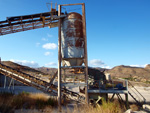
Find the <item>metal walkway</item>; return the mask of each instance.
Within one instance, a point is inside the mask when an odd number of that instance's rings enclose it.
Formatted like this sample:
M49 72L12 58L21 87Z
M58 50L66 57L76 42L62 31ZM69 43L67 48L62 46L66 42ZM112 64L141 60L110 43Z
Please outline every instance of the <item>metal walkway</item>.
M0 73L4 75L14 79L15 80L20 82L28 86L34 87L41 90L42 91L56 95L57 95L57 85L52 84L52 82L49 83L38 78L34 77L30 75L14 69L5 65L1 64L0 65ZM69 90L65 88L62 88L62 93L68 98L79 102L83 102L85 101L85 97L80 95L77 93Z

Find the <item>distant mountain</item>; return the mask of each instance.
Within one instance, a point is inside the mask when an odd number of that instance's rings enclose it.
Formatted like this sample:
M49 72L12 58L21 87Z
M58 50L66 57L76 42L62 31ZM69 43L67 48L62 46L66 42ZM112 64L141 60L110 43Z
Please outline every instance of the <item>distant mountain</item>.
M49 68L45 67L42 67L38 68L34 68L39 71L50 75L54 75L56 73L57 69L58 68Z
M93 67L96 69L103 72L104 71L109 70L109 69L97 67Z
M132 79L136 81L140 81L145 82L149 80L150 80L150 64L145 67L146 68L136 67L125 66L123 65L117 66L109 70L106 70L106 73L111 73L109 74L113 77L128 78Z
M93 68L93 69L98 70L103 72L104 71L105 73L109 73L111 75L112 79L113 77L118 78L118 77L121 78L125 78L129 80L140 82L146 82L150 83L150 64L145 67L146 68L136 67L125 66L123 65L117 66L111 69L100 68L98 67ZM3 64L13 68L21 71L25 73L27 73L34 76L41 75L48 75L48 77L51 77L57 70L57 68L50 68L44 67L36 68L32 68L25 66L20 65L16 63L9 61L2 61ZM94 75L94 71L89 70L90 72L88 73L93 73Z
M150 64L146 65L145 69L146 69L150 70Z

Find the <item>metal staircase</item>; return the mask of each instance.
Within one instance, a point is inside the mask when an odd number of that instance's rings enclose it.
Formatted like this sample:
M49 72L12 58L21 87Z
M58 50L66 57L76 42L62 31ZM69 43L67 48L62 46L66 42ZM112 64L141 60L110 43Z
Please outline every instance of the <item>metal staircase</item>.
M128 87L130 88L130 93L128 90L128 93L135 101L139 106L142 106L146 101L146 100L142 94L131 84L132 83L128 81L130 87L131 86L133 88ZM132 92L132 93L131 94L131 92ZM134 95L133 96L133 94L134 94Z
M57 89L58 91L57 87L58 88L56 84L55 86L52 82L52 79L49 83L38 78L34 77L30 75L14 69L5 65L4 65L0 63L0 73L4 75L14 79L15 80L20 82L28 86L34 87L45 92L50 93L54 95L57 95ZM83 102L85 101L85 97L80 95L77 93L69 90L65 88L60 89L62 90L63 94L64 95L68 98L76 101ZM57 75L57 71L56 74L53 76ZM54 78L55 77L51 78L54 79Z
M128 93L135 101L139 106L143 106L142 105L132 94L128 91Z

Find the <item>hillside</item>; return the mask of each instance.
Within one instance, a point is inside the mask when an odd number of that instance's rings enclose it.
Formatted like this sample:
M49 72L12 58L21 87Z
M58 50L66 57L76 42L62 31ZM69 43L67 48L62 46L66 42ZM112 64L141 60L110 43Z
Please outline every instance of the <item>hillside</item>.
M140 81L143 82L149 82L150 80L150 65L148 65L144 68L137 67L133 67L121 65L119 66L117 66L109 70L106 70L106 73L110 73L112 77L114 77L127 78L127 79L140 82Z
M49 75L54 75L56 73L57 69L58 68L49 68L45 67L42 67L38 68L34 68L37 70L41 72L45 73Z
M96 67L95 70L103 71L105 70L105 73L109 73L112 77L113 78L125 78L129 80L137 82L150 83L150 64L148 65L144 68L136 67L125 66L123 65L117 66L111 69L106 69ZM25 66L20 65L16 63L9 61L2 61L3 64L18 70L31 75L34 76L41 77L45 76L46 78L44 79L48 79L58 70L55 68L40 67L38 68L32 68ZM89 74L90 73L93 71L89 70Z
M26 66L20 65L16 63L9 61L2 61L2 65L3 64L12 68L23 72L29 74L33 76L44 75L48 75L46 74L45 73L32 68Z

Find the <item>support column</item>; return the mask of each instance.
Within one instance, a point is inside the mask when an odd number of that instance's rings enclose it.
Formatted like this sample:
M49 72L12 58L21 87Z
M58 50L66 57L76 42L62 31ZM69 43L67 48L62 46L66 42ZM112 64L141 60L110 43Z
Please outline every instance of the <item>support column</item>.
M106 102L108 102L108 93L104 94L106 95Z
M13 79L11 78L8 88L9 90L12 84L13 80Z
M125 81L126 90L128 91L128 80Z
M66 82L66 76L65 69L63 69L63 73L64 71L63 76L63 81Z
M111 101L112 101L115 95L115 94L114 92L110 100Z
M13 94L14 92L14 78L13 80Z
M4 88L5 90L6 86L7 79L5 75L4 82Z
M59 28L58 32L59 36L58 37L58 105L59 109L58 107L60 113L61 111L61 17L59 20L59 27L57 28ZM58 12L58 16L62 15L61 14L61 5L58 5L58 9L59 7Z
M87 104L89 103L88 90L88 62L87 58L88 60L87 55L87 44L86 31L86 24L85 11L85 5L83 2L82 7L82 13L83 27L83 33L85 45L85 46L84 50L85 48L84 53L85 57L84 55L85 70L85 78L86 76L85 80L86 84L85 91L86 100L85 100Z
M128 97L128 93L125 94L126 104L126 109L129 109Z

